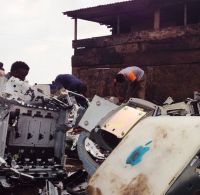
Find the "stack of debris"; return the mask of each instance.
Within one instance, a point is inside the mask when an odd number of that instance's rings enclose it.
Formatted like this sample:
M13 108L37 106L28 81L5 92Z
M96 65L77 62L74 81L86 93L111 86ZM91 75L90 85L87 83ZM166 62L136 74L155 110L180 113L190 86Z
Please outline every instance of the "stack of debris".
M81 95L67 91L58 96L51 96L47 85L45 91L40 85L32 86L15 78L11 78L6 82L1 77L0 98L0 126L1 130L0 151L0 187L4 194L62 194L133 194L175 194L195 194L200 183L198 168L200 164L198 151L199 147L198 141L199 137L200 94L196 91L192 99L187 99L183 102L173 102L170 98L161 106L141 99L131 98L128 102L120 104L115 98L106 99L95 96L90 103L86 97L84 107L74 98ZM177 166L172 166L175 161L179 161ZM162 176L162 182L158 180ZM191 188L187 187L192 183Z

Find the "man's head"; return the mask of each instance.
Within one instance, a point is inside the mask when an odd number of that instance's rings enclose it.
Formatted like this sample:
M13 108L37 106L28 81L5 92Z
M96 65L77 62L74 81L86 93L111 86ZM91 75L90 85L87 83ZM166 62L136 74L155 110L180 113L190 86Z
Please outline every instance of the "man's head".
M11 76L15 77L23 81L24 81L26 77L28 74L29 70L29 66L25 63L21 61L17 61L13 63L11 67L10 72Z
M123 83L125 80L125 78L123 74L117 74L115 78L115 81L119 83Z

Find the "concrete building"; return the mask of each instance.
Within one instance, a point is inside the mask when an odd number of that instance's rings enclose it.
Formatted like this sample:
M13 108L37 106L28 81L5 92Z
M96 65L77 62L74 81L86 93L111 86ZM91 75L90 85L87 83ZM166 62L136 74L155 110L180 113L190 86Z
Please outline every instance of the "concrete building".
M88 83L89 94L91 97L95 94L102 96L109 96L123 94L126 86L122 87L117 94L112 85L112 81L117 71L127 66L135 65L139 66L145 70L147 75L146 99L158 103L162 103L168 96L172 96L174 100L178 101L192 96L194 91L200 91L200 0L135 0L111 4L64 12L64 14L74 19L75 23L74 28L74 38L73 42L74 54L72 57L72 67L73 73ZM77 20L79 19L96 22L106 26L111 29L112 35L100 37L77 40Z

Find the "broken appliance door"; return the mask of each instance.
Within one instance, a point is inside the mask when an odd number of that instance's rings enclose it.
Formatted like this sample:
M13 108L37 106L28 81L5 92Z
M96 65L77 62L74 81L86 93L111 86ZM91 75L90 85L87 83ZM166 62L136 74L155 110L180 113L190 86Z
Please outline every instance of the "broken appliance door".
M193 159L196 155L200 148L199 139L200 141L200 118L196 116L160 116L156 117L148 117L143 120L133 127L105 161L101 165L93 175L90 180L88 186L88 193L91 195L99 194L106 195L123 195L128 194L141 195L154 195L175 194L170 188L175 188L180 176L185 177L182 174L187 166L191 163ZM188 195L193 194L194 183L191 179L190 191L185 191L181 194ZM174 191L180 192L180 189Z

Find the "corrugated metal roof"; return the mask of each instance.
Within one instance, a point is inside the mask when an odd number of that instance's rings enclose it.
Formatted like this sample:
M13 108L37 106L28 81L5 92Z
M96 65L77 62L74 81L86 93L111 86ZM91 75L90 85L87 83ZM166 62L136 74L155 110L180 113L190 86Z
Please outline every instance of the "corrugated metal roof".
M111 20L119 14L123 14L133 12L144 7L148 7L150 1L153 1L151 0L130 0L128 1L120 2L103 5L100 5L95 7L91 7L75 10L71 11L67 11L63 13L63 14L73 18L81 19L85 20L92 21L108 25L110 24Z
M163 6L171 4L183 3L186 0L128 0L130 1L126 1L101 5L93 7L84 8L76 10L69 11L63 12L63 14L73 18L81 19L100 23L101 24L109 25L113 25L116 20L117 16L123 17L127 15L131 16L148 12L153 9L153 7L158 5ZM194 0L189 0L192 1Z
M68 13L84 11L87 11L91 9L96 9L100 8L109 7L119 6L119 5L121 6L123 4L131 4L136 0L129 0L127 1L123 1L123 2L121 1L113 3L112 3L101 5L90 7L83 8L75 10L74 10L63 12L64 15L68 15Z

